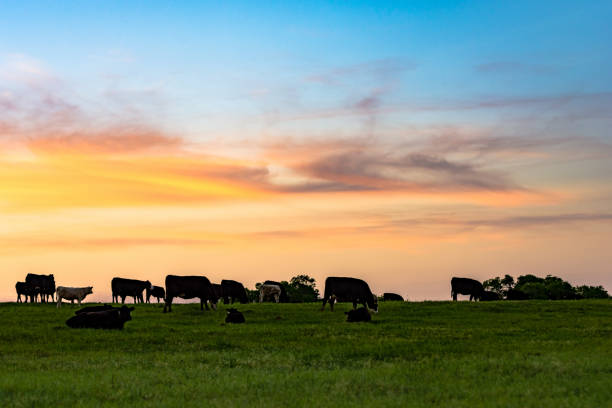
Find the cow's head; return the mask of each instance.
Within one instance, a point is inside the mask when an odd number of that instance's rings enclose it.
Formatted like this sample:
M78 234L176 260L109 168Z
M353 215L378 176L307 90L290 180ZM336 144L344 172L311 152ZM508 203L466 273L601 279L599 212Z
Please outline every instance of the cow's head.
M147 280L146 282L145 282L147 286L146 287L150 290L154 289L153 288L153 286L151 282Z
M368 307L375 313L378 313L378 301L376 296L374 295L372 295L371 299L366 303L368 303Z
M92 294L93 292L93 287L90 286L86 288L86 294Z
M134 307L128 307L124 305L119 310L120 316L123 321L128 321L132 320L131 315L131 313L134 309Z

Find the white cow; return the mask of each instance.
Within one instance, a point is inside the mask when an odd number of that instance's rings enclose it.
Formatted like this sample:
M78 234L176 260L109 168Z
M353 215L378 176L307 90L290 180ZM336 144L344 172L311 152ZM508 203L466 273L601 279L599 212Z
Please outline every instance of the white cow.
M80 288L58 286L56 291L57 305L58 308L61 307L62 299L70 300L72 304L76 298L78 302L79 306L81 305L81 301L89 294L93 294L93 287L78 287Z
M272 284L264 284L262 285L261 285L259 290L260 294L260 303L262 303L264 299L264 297L269 296L274 296L275 302L279 304L279 299L281 294L281 290L280 286Z

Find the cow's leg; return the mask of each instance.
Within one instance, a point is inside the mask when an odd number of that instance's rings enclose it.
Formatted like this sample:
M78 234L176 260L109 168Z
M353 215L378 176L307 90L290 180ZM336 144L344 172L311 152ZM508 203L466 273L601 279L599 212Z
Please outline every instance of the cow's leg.
M62 299L58 294L57 299L57 308L60 308L61 306L61 299Z
M275 303L279 303L279 295L277 294L274 295L275 301Z
M260 291L259 303L263 303L263 297L264 299L263 293L264 292Z
M165 300L165 303L163 313L170 312L171 312L171 307L173 298L167 296Z
M334 308L334 304L335 304L337 299L335 295L332 295L329 300L330 308L333 313Z
M457 294L456 292L452 292L452 295L453 301L457 301Z

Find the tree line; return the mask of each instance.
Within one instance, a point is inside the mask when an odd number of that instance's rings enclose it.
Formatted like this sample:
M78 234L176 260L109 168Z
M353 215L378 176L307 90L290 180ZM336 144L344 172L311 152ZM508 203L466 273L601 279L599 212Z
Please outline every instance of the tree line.
M538 277L532 274L522 275L515 280L511 275L506 274L503 278L497 277L483 281L483 287L487 290L497 293L501 298L514 300L529 299L547 299L551 300L574 299L595 299L608 298L610 294L601 286L592 286L584 285L574 287L568 282L556 276L548 275L544 278Z

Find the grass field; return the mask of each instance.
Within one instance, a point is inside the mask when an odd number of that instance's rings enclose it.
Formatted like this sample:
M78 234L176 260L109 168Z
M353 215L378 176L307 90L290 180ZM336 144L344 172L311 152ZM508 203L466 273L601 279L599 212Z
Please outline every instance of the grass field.
M395 406L612 407L612 301L585 301L465 302L383 303L371 323L346 323L344 313L351 305L341 303L335 312L319 312L320 304L256 304L240 306L248 322L242 325L225 325L223 306L216 312L200 312L197 304L174 305L173 312L165 315L157 305L137 305L123 332L68 328L63 322L77 309L66 305L58 311L53 304L33 305L0 304L0 407L137 406L311 406Z

